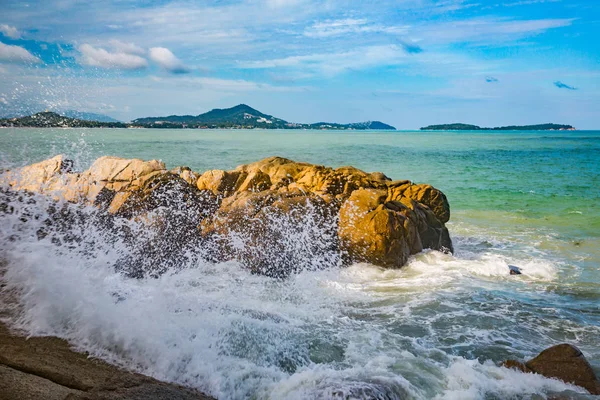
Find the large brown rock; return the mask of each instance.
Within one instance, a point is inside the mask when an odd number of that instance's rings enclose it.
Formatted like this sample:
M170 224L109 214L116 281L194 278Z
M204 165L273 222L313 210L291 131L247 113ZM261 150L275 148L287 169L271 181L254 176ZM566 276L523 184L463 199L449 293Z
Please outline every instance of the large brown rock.
M340 199L347 198L351 192L359 188L385 188L389 179L381 173L367 173L352 167L341 167L336 169L307 163L300 163L281 157L272 157L253 163L239 166L233 171L212 170L205 173L198 179L198 188L208 189L226 196L238 191L255 190L299 190L315 194L330 200L336 197ZM252 185L242 185L251 176L257 182Z
M419 184L421 185L409 185L402 191L401 195L414 200L426 206L433 211L438 220L442 223L448 222L450 218L450 209L448 201L445 195L440 191L429 185Z
M409 224L405 227L406 216L401 212L403 208L398 204L388 204L384 202L387 195L386 190L369 189L355 190L341 208L338 233L342 247L352 261L364 261L384 267L398 267L405 264L411 252L409 242L410 228L415 228Z
M144 212L172 202L179 202L178 207L200 203L213 204L213 212L216 199L207 191L201 191L195 187L198 178L189 168L180 167L170 171L166 170L164 163L156 160L147 161L105 156L96 160L89 169L81 173L70 172L64 167L71 164L61 156L57 156L52 159L11 171L0 178L0 183L8 183L13 189L48 194L56 198L72 202L85 202L91 204L103 205L112 213L122 213L130 216L137 211Z
M219 209L212 218L207 218L201 225L202 235L213 243L214 257L219 260L235 259L241 262L254 272L280 278L303 268L321 268L336 265L337 245L336 224L337 208L316 195L299 191L284 191L267 190L259 192L242 191L224 199Z
M253 270L264 271L277 275L315 263L307 261L310 257L325 266L335 264L341 253L345 263L366 262L385 267L398 268L405 264L409 256L427 248L452 252L452 243L445 225L450 216L448 201L443 193L429 185L416 185L408 181L392 181L381 173L368 173L352 167L333 168L294 161L279 157L272 157L250 164L242 165L231 171L211 170L199 175L184 166L167 172L164 163L157 161L127 160L114 157L100 157L86 172L74 173L69 171L69 163L59 157L3 174L0 180L15 189L44 193L73 202L94 204L117 216L148 220L152 226L161 229L161 236L177 238L169 247L175 248L197 235L212 242L210 255L218 260L237 259ZM160 246L151 246L146 253L172 255ZM158 218L154 210L170 209Z
M401 196L395 196L395 200L389 201L390 196L387 191L378 189L360 189L354 191L341 207L339 215L339 226L338 233L342 247L351 261L362 261L385 267L399 268L405 264L409 256L428 248L445 251L452 251L452 244L447 230L428 207L409 198Z
M547 377L556 378L568 383L583 387L592 394L600 395L600 382L597 377L591 366L582 353L577 347L567 344L561 344L549 348L540 353L538 356L526 363L526 366L534 372L543 375Z
M517 369L523 372L540 374L546 377L558 379L564 382L585 388L591 394L596 395L600 395L600 381L589 363L581 351L575 346L568 344L561 344L549 348L543 351L535 358L525 363L513 360L505 361L502 365L508 368L512 368Z
M20 168L14 170L8 171L0 176L0 184L6 184L16 190L21 190L38 193L46 193L51 194L64 191L68 187L75 187L78 176L75 174L68 174L71 164L70 160L65 160L61 154L50 159L46 160Z

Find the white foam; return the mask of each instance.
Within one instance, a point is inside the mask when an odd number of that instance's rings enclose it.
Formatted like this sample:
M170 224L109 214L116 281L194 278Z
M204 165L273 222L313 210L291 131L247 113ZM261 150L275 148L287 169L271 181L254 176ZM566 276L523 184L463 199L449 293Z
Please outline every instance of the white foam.
M499 307L495 314L473 309L460 299L464 294L484 290L489 284L500 285L517 282L550 282L556 279L556 266L545 260L517 259L488 252L453 256L429 250L411 259L407 267L400 270L387 270L364 264L321 270L306 270L283 281L252 274L235 262L213 263L200 261L156 278L132 279L116 272L113 267L120 244L103 243L104 237L90 227L85 233L88 243L96 242L92 252L81 253L82 245L54 246L49 239L39 240L34 232L43 224L43 218L22 223L17 214L2 216L0 257L8 261L3 290L16 291L23 310L12 323L33 335L54 335L65 338L81 349L110 361L163 379L195 387L219 398L288 398L292 399L333 398L341 395L367 398L379 394L393 398L438 399L485 398L488 393L501 398L523 393L542 393L566 390L564 384L495 367L491 362L481 364L438 349L442 338L458 341L461 335L473 338L462 343L476 347L494 342L494 330L484 326L463 326L458 336L454 327L463 318L489 314L499 320L513 318L508 310ZM520 278L508 275L508 263L519 265L525 274ZM457 322L439 327L443 318L456 318ZM19 237L11 241L6 239L17 232ZM43 201L36 212L43 213Z
M481 364L476 360L466 360L462 358L458 358L445 369L445 376L447 380L447 387L444 392L436 396L435 400L475 400L485 398L485 393L493 393L499 398L523 398L528 395L538 394L543 391L557 392L570 391L582 394L588 393L583 389L553 379L549 379L537 374L526 374L515 370L498 367L489 361Z

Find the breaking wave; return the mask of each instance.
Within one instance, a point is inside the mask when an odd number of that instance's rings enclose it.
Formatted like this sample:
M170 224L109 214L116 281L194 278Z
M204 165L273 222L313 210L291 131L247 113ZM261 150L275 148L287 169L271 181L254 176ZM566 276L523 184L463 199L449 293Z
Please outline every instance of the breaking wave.
M562 265L551 257L498 251L500 244L465 235L454 238L457 250L454 256L430 250L413 257L402 270L386 270L362 263L342 268L339 255L328 251L333 235L316 227L310 213L299 221L273 218L272 227L288 240L280 241L278 251L286 253L296 272L281 280L258 274L236 261L214 262L210 241L186 241L175 234L195 225L175 208L161 208L142 219L127 220L109 216L92 207L54 202L41 196L17 194L5 190L0 193L0 263L5 316L6 322L30 335L53 335L67 339L75 346L107 361L163 379L194 387L220 398L280 398L475 399L532 398L565 391L582 391L559 382L498 367L497 363L508 358L526 358L538 352L542 346L575 334L570 342L592 343L600 334L599 327L563 317L561 307L544 307L554 301L545 291L557 282ZM517 277L508 275L508 264L518 264L524 274ZM241 234L227 238L235 245L251 246ZM168 225L169 219L183 224Z

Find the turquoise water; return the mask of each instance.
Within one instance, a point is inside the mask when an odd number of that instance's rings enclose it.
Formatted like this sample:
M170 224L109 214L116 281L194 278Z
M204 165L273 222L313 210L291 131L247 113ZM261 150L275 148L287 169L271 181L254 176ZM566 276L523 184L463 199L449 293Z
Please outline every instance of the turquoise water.
M330 166L352 165L367 171L382 171L391 178L430 183L445 192L453 209L449 228L457 250L454 256L429 251L417 256L401 271L387 271L366 265L356 265L346 269L304 272L283 283L248 274L237 265L200 265L155 281L133 282L107 271L99 273L96 261L65 259L63 254L42 259L17 257L16 248L36 255L36 243L3 249L10 258L19 259L22 270L13 274L14 283L38 295L22 299L30 311L19 325L32 332L60 335L100 356L167 379L198 387L222 398L312 398L335 397L335 393L369 393L380 389L390 398L526 398L563 390L557 383L496 368L495 364L507 358L526 359L548 346L565 341L579 346L600 372L600 132L341 132L325 131L4 129L0 132L0 167L9 168L40 161L60 153L74 159L79 169L87 168L95 158L104 155L163 160L169 168L185 164L194 170L227 169L273 155ZM131 300L116 305L106 299L106 292L121 291ZM61 276L60 295L46 286L57 275ZM508 264L520 266L523 276L508 276ZM50 303L53 315L43 314ZM111 335L97 335L105 328ZM86 297L83 305L71 305ZM73 328L74 321L85 329Z

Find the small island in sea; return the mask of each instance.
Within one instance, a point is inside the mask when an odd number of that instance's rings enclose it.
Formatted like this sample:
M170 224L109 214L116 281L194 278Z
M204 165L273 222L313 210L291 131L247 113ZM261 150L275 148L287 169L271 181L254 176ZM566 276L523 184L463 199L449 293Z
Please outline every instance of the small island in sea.
M490 128L482 127L475 125L460 123L453 123L449 124L430 125L419 129L421 130L446 131L452 130L457 131L491 130L516 131L533 131L556 130L577 130L573 126L569 125L556 124L552 123L540 124L535 125L511 126L494 127Z
M0 127L41 127L86 128L146 128L181 129L303 129L330 130L393 130L397 128L379 121L370 121L344 124L324 122L312 123L293 123L261 112L245 104L241 104L234 107L223 109L214 109L210 111L196 116L188 115L174 115L163 117L151 117L139 118L127 123L115 121L102 121L79 118L73 118L53 112L45 111L28 116L0 119Z

